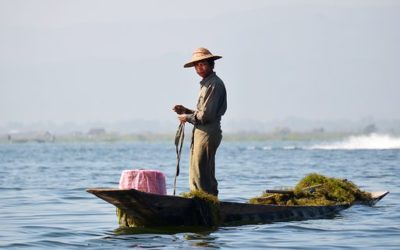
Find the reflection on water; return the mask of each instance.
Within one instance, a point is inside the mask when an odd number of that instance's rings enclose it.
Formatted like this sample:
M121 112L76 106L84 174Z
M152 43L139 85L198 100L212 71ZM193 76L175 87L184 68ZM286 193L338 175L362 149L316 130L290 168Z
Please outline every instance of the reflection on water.
M120 227L114 230L115 236L123 236L125 237L131 235L145 235L153 240L160 235L182 235L182 239L186 241L191 246L202 247L206 247L219 248L215 241L216 237L211 234L219 229L217 228L199 227L189 226L181 226L179 227ZM151 246L154 247L161 247L159 246Z
M219 248L219 245L215 242L217 242L218 237L210 235L209 233L199 233L195 234L188 234L184 235L184 239L188 241L189 241L190 246L200 247L204 247Z
M217 228L202 227L188 226L177 226L175 227L120 227L114 230L114 233L117 235L141 234L173 234L189 232L194 233L202 234L206 235L217 230Z

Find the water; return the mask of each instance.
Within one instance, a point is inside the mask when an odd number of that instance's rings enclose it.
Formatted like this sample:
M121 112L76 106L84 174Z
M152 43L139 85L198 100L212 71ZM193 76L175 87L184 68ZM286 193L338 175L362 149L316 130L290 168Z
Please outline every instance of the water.
M119 231L113 206L84 191L90 187L117 187L121 170L140 168L162 170L167 176L167 192L172 195L172 187L175 170L175 151L173 143L160 142L154 143L108 143L0 144L0 246L9 249L103 249L145 248L164 249L189 248L223 248L254 249L269 248L312 249L359 249L369 247L381 249L400 249L399 183L400 171L400 145L396 143L399 138L389 137L389 142L383 145L381 141L387 137L372 137L361 143L353 138L339 142L285 141L245 142L223 142L217 155L217 173L221 200L245 202L248 198L260 195L264 189L295 185L306 174L316 172L333 177L347 178L367 191L389 190L390 194L373 207L355 206L343 211L334 218L232 227L222 227L215 231L155 233L151 231ZM177 184L177 193L188 191L188 149L186 140L182 155L182 168Z

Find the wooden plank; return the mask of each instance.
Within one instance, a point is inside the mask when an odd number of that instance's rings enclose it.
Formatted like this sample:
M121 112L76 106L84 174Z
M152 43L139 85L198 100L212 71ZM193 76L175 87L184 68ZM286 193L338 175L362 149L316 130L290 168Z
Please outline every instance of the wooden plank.
M269 190L265 190L265 194L266 193L283 194L294 195L294 190L281 190L267 189ZM306 192L314 192L316 188L320 187L323 185L321 184L317 184L312 186L303 188L301 191Z

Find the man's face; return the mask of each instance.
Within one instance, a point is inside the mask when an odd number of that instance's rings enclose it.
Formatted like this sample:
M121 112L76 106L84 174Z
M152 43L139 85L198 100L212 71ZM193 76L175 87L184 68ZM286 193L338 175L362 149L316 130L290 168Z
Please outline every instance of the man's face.
M207 77L213 70L208 61L204 60L202 61L196 62L194 65L196 71L198 75L202 77L203 78Z

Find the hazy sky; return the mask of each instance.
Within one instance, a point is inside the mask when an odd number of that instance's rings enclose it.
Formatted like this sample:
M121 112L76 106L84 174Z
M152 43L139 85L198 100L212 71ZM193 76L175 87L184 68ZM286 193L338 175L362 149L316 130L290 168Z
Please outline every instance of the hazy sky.
M38 0L34 1L0 0L0 125L11 122L80 122L101 121L110 122L142 119L172 122L177 119L170 109L175 103L195 107L200 80L193 69L184 69L183 64L189 60L194 49L203 46L224 58L217 61L215 71L224 80L228 93L228 110L224 121L250 119L264 121L271 121L292 117L322 120L371 118L382 119L400 119L400 1L335 0L329 1L253 1L249 0L199 1L175 0L161 1Z

